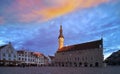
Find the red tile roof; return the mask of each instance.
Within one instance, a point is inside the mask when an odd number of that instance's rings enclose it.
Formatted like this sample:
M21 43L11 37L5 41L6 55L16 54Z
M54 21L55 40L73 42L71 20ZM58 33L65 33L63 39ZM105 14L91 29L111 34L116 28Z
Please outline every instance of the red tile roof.
M66 46L60 49L59 48L57 52L62 52L69 51L82 50L89 49L100 48L100 45L103 46L102 42L103 43L102 39L94 41L93 41L80 44L73 45L69 46Z
M38 57L40 56L44 56L45 55L39 52L34 52L33 54Z

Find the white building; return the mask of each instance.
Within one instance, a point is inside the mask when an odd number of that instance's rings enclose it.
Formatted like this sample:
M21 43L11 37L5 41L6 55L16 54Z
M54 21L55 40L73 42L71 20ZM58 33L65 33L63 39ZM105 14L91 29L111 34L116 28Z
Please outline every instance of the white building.
M17 53L10 42L8 44L1 46L0 47L0 64L3 65L16 65L17 61Z
M46 63L46 61L44 60L46 60L44 55L38 52L32 52L23 50L19 50L18 52L17 50L18 60L20 63L19 64L32 65L39 65L37 66L41 65L45 65Z
M62 31L62 25L60 28L60 34L58 38L58 40L59 46L57 52L55 54L55 59L54 64L57 66L61 66L72 67L70 66L75 67L102 67L103 65L103 39L98 40L84 43L67 46L64 46L64 37Z
M0 65L31 65L35 66L44 65L48 65L48 59L44 54L37 52L31 52L24 49L16 51L13 47L11 43L8 44L0 46Z
M34 61L35 57L33 56L33 52L29 52L24 50L18 50L17 52L19 64L24 64L29 65L30 64L34 64L34 63L35 59Z

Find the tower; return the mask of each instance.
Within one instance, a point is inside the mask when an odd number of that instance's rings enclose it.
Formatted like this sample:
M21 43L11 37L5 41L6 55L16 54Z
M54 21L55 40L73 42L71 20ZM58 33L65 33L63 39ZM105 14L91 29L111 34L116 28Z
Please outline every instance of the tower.
M63 34L62 25L60 27L58 40L59 44L59 49L58 47L59 51L63 46L64 48L64 38Z

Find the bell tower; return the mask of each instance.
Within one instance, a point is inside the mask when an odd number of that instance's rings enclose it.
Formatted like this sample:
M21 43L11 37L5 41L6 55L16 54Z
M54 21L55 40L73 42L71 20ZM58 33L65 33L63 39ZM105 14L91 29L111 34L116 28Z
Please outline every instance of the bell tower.
M64 48L64 38L63 34L62 25L60 25L59 35L58 39L59 47L58 49L60 50L63 46Z

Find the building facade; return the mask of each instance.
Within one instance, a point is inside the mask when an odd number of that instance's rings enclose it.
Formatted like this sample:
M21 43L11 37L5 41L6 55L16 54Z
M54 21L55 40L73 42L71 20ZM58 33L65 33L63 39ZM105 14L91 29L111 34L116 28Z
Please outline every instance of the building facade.
M53 61L54 63L55 56L48 56L48 62L49 66L53 66L54 65Z
M55 57L54 64L55 66L70 67L102 67L103 65L103 39L93 41L80 44L77 44L68 46L64 46L64 37L62 33L62 26L60 26L60 34L58 38L59 47L58 48L57 52L55 53Z
M34 52L28 51L24 49L16 51L10 42L8 44L0 46L0 66L6 66L4 65L9 66L15 66L20 65L31 66L35 66L48 65L48 58L43 54L39 52Z
M30 65L37 66L45 65L46 64L46 60L45 55L41 54L43 53L36 52L32 52L23 50L21 50L17 51L17 52L19 64L29 65L28 66Z
M18 50L17 53L19 64L20 65L21 64L30 65L34 64L35 60L35 55L34 57L33 52L31 52L23 50Z
M1 46L0 47L0 65L16 65L17 63L17 53L10 42L8 44Z

